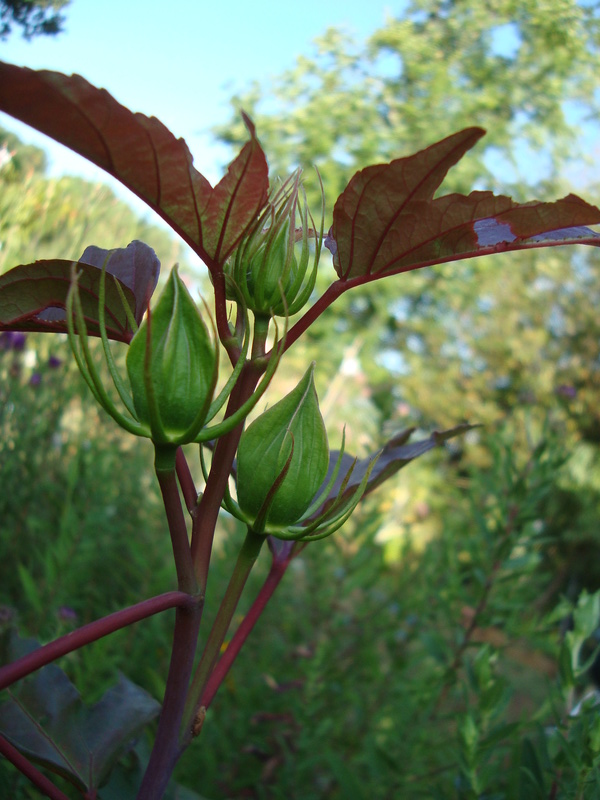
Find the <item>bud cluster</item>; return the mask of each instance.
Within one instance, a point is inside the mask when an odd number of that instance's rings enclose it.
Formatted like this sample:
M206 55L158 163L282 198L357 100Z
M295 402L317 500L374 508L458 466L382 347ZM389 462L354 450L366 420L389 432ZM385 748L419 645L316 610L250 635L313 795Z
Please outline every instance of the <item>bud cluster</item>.
M323 239L323 213L319 231L315 230L314 221L306 202L306 195L297 170L279 189L270 200L251 232L242 242L224 268L230 283L230 299L238 300L240 294L245 305L257 316L287 316L298 312L307 302L314 287ZM315 239L314 247L311 246L311 239Z

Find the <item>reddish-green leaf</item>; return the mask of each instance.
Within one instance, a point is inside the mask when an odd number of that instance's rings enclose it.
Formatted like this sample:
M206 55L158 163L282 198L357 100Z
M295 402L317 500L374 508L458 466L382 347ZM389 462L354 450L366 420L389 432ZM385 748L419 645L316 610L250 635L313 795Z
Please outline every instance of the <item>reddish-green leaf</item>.
M66 319L64 310L71 281L71 271L74 262L65 260L42 260L31 264L19 266L0 276L0 330L34 331L41 332L67 332ZM101 270L95 266L75 261L79 274L79 290L88 331L92 335L99 335L98 318L98 297L100 288ZM121 297L116 287L116 278L107 276L105 302L107 335L112 339L128 342L132 336ZM127 286L120 285L131 310L135 311L135 296Z
M222 265L266 202L268 186L268 166L252 125L248 122L250 140L231 164L226 175L214 189L203 175L194 168L191 155L185 141L176 138L158 119L129 111L104 90L95 88L79 75L66 76L56 72L31 70L0 62L0 109L50 136L104 169L119 180L166 220L213 270Z
M468 195L452 194L434 199L434 194L448 171L478 140L485 132L478 128L470 128L455 134L414 155L385 164L368 167L355 175L335 204L333 225L326 243L333 254L336 271L342 280L376 278L437 263L502 251L568 244L600 244L599 235L582 226L600 223L600 210L572 194L553 203L533 202L519 205L506 196L495 196L490 192L473 192Z
M223 264L236 247L242 235L255 220L261 208L265 205L268 191L268 168L264 154L256 137L254 124L242 111L243 117L251 137L238 156L229 166L226 174L213 190L203 215L203 224L205 231L203 247L216 264Z

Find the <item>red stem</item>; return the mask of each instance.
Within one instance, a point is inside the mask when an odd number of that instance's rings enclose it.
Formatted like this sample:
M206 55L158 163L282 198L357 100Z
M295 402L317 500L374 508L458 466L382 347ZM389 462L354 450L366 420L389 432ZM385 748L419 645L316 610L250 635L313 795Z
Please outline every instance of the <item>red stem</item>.
M438 257L425 261L396 268L390 266L384 271L373 274L369 273L348 279L341 278L331 284L325 292L291 329L286 337L285 350L289 348L341 294L350 289L371 282L407 272L452 262L512 251L517 251L525 249L521 241L517 240L512 243L503 242L495 245L481 246L472 252L468 252L459 254L453 253L443 257ZM556 246L557 242L550 240L527 244L527 249L541 248ZM597 245L597 240L589 238L579 239L577 243L592 245ZM407 253L402 256L406 257Z
M179 736L185 701L193 665L202 613L202 606L192 609L177 609L171 657L160 719L150 759L137 796L138 800L161 800L166 789L175 765L180 757L185 746L181 744Z
M316 320L336 299L354 284L347 281L338 280L329 286L325 292L305 313L298 321L288 332L286 338L284 351L287 351L291 346Z
M219 652L222 646L248 577L265 541L265 537L248 529L244 542L241 548L226 591L209 634L201 657L190 685L182 725L182 739L187 746L194 734L196 716L201 707L200 699L207 681L219 656Z
M204 592L200 592L201 599L194 607L177 609L173 637L173 643L161 714L153 747L145 774L138 793L139 800L161 800L175 765L183 751L178 736L196 649L203 608ZM175 467L176 459L162 458L161 450L157 447L155 468L163 499L173 550L179 587L197 595L198 590L188 537L187 528L178 487Z
M69 800L68 796L61 791L9 742L5 738L0 735L0 753L8 760L28 778L30 782L43 792L45 796L53 800Z
M191 608L198 604L197 598L179 591L173 591L156 596L87 624L74 631L70 632L9 664L0 668L0 690L40 668L73 651L120 629L155 614L174 607Z
M291 560L291 557L282 562L274 560L265 581L251 607L237 629L223 654L214 668L201 695L200 706L209 707L218 689L238 655L269 601L284 575Z
M156 473L166 511L176 570L179 590L193 594L197 594L197 586L188 536L187 527L180 499L176 473L175 469L161 469L157 464Z
M197 498L197 491L184 453L181 447L179 447L176 456L176 466L177 476L188 512L193 513L196 508Z
M229 480L231 469L243 427L242 422L228 434L218 439L214 452L209 476L193 522L191 546L191 552L200 591L205 592L215 529L223 497ZM262 371L249 362L245 366L230 396L225 418L233 413L252 395Z

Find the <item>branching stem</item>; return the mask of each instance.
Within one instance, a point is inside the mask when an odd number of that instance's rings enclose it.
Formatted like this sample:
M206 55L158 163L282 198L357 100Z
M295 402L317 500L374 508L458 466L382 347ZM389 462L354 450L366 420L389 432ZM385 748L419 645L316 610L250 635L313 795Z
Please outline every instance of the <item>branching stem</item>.
M243 428L242 422L229 433L218 440L215 448L209 476L194 519L192 530L191 552L200 591L205 592L215 529L223 497L227 487L236 451ZM252 394L260 378L261 370L249 361L244 367L239 379L230 396L226 416L233 414Z
M217 660L235 611L247 580L261 549L266 537L248 529L244 542L240 551L227 588L208 638L206 645L189 690L182 730L182 738L184 743L188 744L192 737L193 720L200 705L200 701L204 688Z
M260 617L284 575L290 562L291 558L284 561L274 561L264 583L249 610L235 632L225 651L213 669L202 691L199 705L208 709L218 689L238 655L247 639Z
M168 609L178 607L191 608L198 604L198 598L179 591L173 591L156 596L87 624L45 645L7 665L0 668L0 691L40 668L67 654L116 631Z

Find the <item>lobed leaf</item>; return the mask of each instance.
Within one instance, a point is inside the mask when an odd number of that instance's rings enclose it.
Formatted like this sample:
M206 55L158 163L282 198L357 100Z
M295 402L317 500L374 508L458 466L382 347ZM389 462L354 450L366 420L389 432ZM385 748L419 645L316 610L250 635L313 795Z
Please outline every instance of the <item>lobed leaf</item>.
M49 71L36 71L0 62L0 109L51 137L107 171L143 200L166 221L213 270L220 268L267 201L268 167L253 126L245 116L250 139L230 165L226 174L214 189L203 175L193 167L193 160L185 141L177 138L156 118L134 113L116 101L106 90L98 89L78 75L68 76Z
M144 726L158 715L161 705L143 690L122 676L116 685L108 690L97 704L89 708L84 705L76 689L62 670L55 665L49 665L23 681L0 706L0 730L11 743L31 760L66 778L81 788L94 789L103 783L119 757L128 750ZM33 640L22 640L13 633L3 636L1 652L3 664L14 660L37 646Z
M474 191L468 195L454 194L433 198L448 170L485 134L481 128L469 128L452 135L416 154L381 165L370 166L355 175L335 204L332 227L325 243L333 253L335 268L341 280L365 278L369 280L437 263L505 251L566 244L600 244L600 235L583 226L600 223L600 210L572 194L553 203L537 202L518 204L507 197L489 192Z

